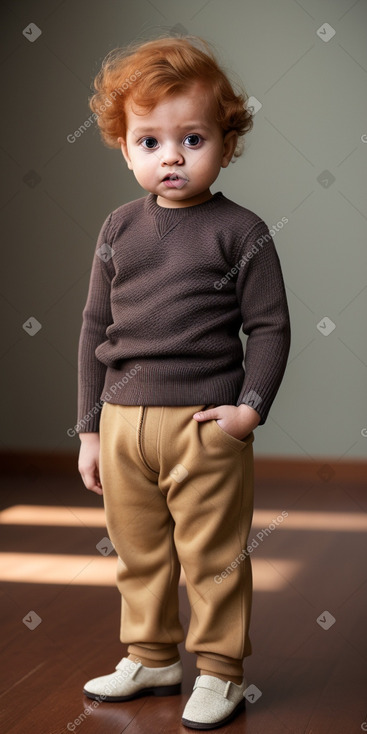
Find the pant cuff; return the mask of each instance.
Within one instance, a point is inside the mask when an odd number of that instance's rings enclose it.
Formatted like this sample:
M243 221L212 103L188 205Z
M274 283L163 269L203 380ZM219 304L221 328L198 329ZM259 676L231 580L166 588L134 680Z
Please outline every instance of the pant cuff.
M158 643L146 643L143 645L136 643L128 645L128 651L129 655L138 658L141 663L147 667L161 667L170 665L178 661L180 657L178 650L177 645L161 645Z
M199 670L202 669L210 672L214 675L217 673L228 678L233 677L239 677L243 678L243 661L219 655L212 654L211 656L200 653L197 657L196 665Z

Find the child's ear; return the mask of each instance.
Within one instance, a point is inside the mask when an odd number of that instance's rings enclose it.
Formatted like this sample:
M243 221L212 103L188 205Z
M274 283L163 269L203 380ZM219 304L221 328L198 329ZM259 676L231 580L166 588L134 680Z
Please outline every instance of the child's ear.
M122 154L126 162L129 169L131 170L133 169L132 165L128 151L126 140L121 137L117 139L120 144Z
M236 131L232 130L227 133L224 137L223 142L223 151L222 162L221 166L224 168L228 166L234 154L237 144L238 139L238 135Z

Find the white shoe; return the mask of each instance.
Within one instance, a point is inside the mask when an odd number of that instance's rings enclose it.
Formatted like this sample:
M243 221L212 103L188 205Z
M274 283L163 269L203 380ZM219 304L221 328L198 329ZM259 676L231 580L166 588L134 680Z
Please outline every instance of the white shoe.
M226 682L216 677L208 675L197 676L194 686L193 691L185 707L182 718L182 723L189 728L198 729L211 729L220 727L230 722L240 711L245 705L244 692L247 686L245 678L243 678L242 685L238 685L230 681Z
M83 692L88 698L111 702L128 701L145 695L166 696L180 693L182 677L182 663L179 661L169 666L156 668L149 668L124 657L117 665L114 673L92 679L86 683Z

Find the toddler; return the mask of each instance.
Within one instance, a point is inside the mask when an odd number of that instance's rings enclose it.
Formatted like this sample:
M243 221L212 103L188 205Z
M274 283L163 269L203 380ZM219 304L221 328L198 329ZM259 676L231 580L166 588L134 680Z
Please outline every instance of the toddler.
M150 694L161 696L179 693L183 673L177 645L185 639L177 605L180 570L184 570L191 615L185 645L196 656L199 674L183 713L182 724L193 729L218 728L233 719L244 704L243 659L252 653L249 632L252 591L251 561L246 546L253 512L253 430L264 423L283 377L290 344L289 315L280 264L268 227L256 213L210 189L221 170L242 152L241 139L253 126L245 92L234 88L204 39L167 37L114 50L106 58L95 80L95 93L90 100L105 144L120 149L129 169L147 194L112 211L103 223L96 246L79 344L78 431L81 443L78 468L87 489L103 495L108 532L118 555L117 583L121 596L121 642L127 645L127 654L112 673L86 682L83 693L91 699L122 702ZM239 334L240 328L247 337L245 354Z

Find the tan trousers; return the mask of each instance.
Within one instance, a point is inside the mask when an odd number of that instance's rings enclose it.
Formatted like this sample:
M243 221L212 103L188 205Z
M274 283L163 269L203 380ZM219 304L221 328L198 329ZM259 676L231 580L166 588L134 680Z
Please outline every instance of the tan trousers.
M191 417L196 412L213 406L126 406L104 403L100 422L100 474L103 490L108 532L118 555L117 584L122 597L121 642L128 644L128 653L152 661L153 668L179 659L177 645L184 640L184 631L179 620L178 587L181 563L185 573L191 616L186 642L187 651L197 654L197 668L223 676L243 676L243 658L252 653L248 634L252 595L251 556L243 554L251 525L253 505L253 432L241 441L224 432L214 419L200 423Z

